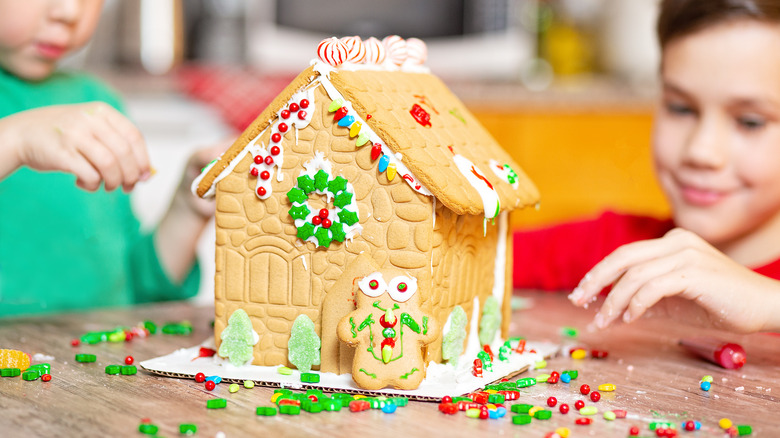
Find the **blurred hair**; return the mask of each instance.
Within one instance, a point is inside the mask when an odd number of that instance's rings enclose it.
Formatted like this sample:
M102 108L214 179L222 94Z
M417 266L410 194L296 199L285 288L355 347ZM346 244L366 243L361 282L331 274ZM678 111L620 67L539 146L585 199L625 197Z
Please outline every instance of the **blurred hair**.
M657 25L657 34L661 49L665 48L669 42L679 37L687 35L711 26L729 21L741 19L751 19L760 21L780 23L780 0L662 0L660 8L660 13Z

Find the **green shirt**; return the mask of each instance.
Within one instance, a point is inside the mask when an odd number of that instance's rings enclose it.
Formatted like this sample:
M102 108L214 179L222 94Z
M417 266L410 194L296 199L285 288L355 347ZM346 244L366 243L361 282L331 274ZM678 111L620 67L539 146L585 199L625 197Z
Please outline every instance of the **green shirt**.
M181 285L172 284L160 265L153 243L153 233L142 233L137 219L131 209L129 196L119 189L109 193L101 189L93 194L75 186L75 176L59 172L40 172L24 167L0 181L0 316L85 309L126 305L134 303L189 298L197 292L200 268L196 265ZM104 101L122 111L122 105L117 95L95 79L81 74L57 73L43 82L29 82L21 80L0 69L0 118L25 110L49 105Z

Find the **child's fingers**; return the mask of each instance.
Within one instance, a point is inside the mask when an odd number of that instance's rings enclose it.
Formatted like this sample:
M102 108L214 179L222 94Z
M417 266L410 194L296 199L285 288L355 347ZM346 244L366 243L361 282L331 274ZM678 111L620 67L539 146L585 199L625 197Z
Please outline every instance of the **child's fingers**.
M67 170L74 174L77 178L76 185L85 190L94 192L99 189L102 178L96 169L80 154L77 154L70 158L69 167Z
M688 288L689 282L686 278L685 270L675 270L665 274L655 277L638 289L631 299L626 310L623 314L622 318L624 322L629 323L639 318L651 307L658 303L661 299L678 295L689 300L694 300L697 298L696 293Z
M119 134L127 143L138 167L142 180L151 173L151 166L146 143L140 130L119 112L114 110L106 114L107 120Z
M98 172L101 178L104 182L104 187L106 191L111 191L117 188L122 182L122 173L116 158L113 153L100 142L94 138L85 137L78 142L77 149L83 156Z
M135 155L132 151L131 146L124 137L109 124L101 119L94 122L92 127L94 137L108 149L113 155L121 172L121 184L126 191L130 191L138 181L141 174Z

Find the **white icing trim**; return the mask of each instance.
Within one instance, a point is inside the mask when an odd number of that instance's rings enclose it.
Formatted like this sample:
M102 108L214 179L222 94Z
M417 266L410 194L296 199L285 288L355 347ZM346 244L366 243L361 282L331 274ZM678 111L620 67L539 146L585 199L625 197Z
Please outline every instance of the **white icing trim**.
M430 69L423 65L415 64L406 62L399 67L387 58L380 64L373 64L345 62L336 67L316 58L310 61L310 65L314 66L315 70L322 72L326 72L329 78L330 72L337 71L400 71L408 73L419 73L430 74Z
M498 177L503 181L511 184L514 189L517 189L519 186L519 181L516 177L514 183L509 182L510 169L507 165L503 165L495 159L491 159L489 162L489 166Z
M506 254L507 244L508 222L508 213L505 211L500 214L498 218L498 230L497 228L498 238L496 248L496 252L494 270L494 282L492 294L498 303L500 309L503 309L504 304L504 298L506 283ZM500 330L497 330L495 343L501 336Z
M479 297L475 296L473 300L473 307L471 319L469 323L469 333L466 347L462 356L470 358L473 357L477 357L477 354L483 349L479 339L479 332L480 306ZM459 359L459 366L462 365ZM470 368L471 364L468 365Z
M493 218L499 213L500 205L498 194L493 187L489 186L483 172L464 156L455 153L453 159L459 171L464 175L471 185L475 188L482 199L485 218ZM479 177L472 172L472 169L479 174L482 178Z

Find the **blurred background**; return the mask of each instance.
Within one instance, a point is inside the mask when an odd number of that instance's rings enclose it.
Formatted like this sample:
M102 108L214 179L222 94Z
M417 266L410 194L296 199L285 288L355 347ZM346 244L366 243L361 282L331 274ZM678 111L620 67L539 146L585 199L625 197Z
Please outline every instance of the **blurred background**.
M187 157L194 149L233 138L255 118L286 84L315 58L317 43L325 37L354 35L383 37L390 34L422 38L428 45L428 66L451 87L536 183L543 197L539 209L523 211L513 217L513 227L533 227L596 214L605 209L662 216L669 210L653 178L649 149L653 110L658 92L656 77L659 56L654 31L658 0L282 0L107 0L98 32L89 46L69 60L71 66L86 69L107 81L125 95L130 115L144 133L157 174L133 193L134 208L146 227L154 225L164 212ZM198 299L205 303L213 300L213 226L209 228L200 245L203 285Z

